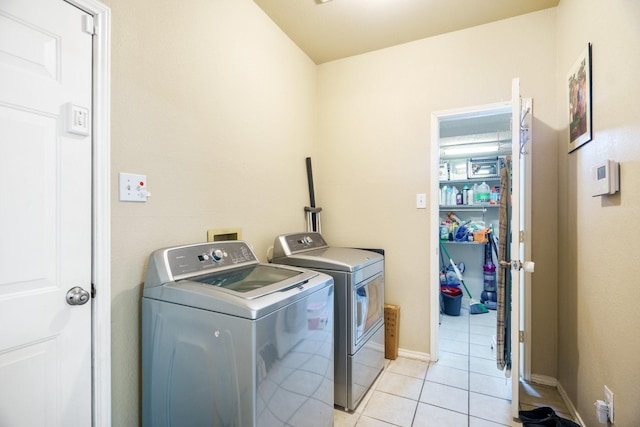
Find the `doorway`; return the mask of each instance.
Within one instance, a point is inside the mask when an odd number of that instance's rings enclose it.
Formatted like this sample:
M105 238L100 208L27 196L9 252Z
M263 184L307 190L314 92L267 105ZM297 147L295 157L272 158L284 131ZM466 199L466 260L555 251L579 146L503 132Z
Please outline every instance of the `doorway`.
M471 188L469 171L470 159L481 158L491 164L492 159L500 163L501 157L511 155L514 163L513 167L514 199L519 200L510 221L517 231L508 234L516 238L511 247L512 259L524 260L530 252L528 247L530 240L521 237L532 232L523 226L530 223L530 204L525 202L531 193L527 191L530 181L528 163L531 157L530 131L531 127L531 100L521 101L519 94L519 79L514 79L512 87L514 94L512 103L501 103L433 113L431 122L432 130L431 156L432 160L431 203L431 245L430 269L433 273L431 279L431 358L434 362L440 358L440 279L435 273L441 270L439 225L442 219L441 214L451 212L466 220L483 224L497 231L497 214L491 211L496 208L461 205L461 200L448 199L440 193L444 184L455 184L457 192L462 192L460 187ZM511 370L515 380L512 389L512 413L517 417L518 380L521 376L527 379L529 374L528 313L529 277L516 267L508 275L512 278L514 291L513 297L514 307L509 312L514 314L515 319L510 323L512 330L510 336L517 343L521 334L525 341L510 347L514 365ZM475 247L465 242L455 242L449 246L458 246L450 253L456 263L466 262L468 271L464 275L465 283L471 283L470 291L474 299L480 301L483 293L483 263L484 259L482 247ZM510 123L513 115L517 124L514 129ZM447 163L446 168L440 168L441 163ZM489 165L488 174L494 173ZM498 263L499 259L493 258L493 263ZM441 200L445 206L443 210L440 205Z
M467 403L471 416L479 416L477 409L486 398L494 408L503 408L500 415L507 417L512 394L512 379L497 367L497 344L498 304L496 279L498 259L497 252L497 237L501 235L500 224L507 221L500 221L500 197L508 198L501 186L501 170L507 168L511 155L511 108L508 103L470 112L456 113L439 117L439 202L438 223L440 231L439 278L442 289L462 292L457 297L442 291L442 306L438 328L438 362L435 367L450 377L463 376L457 386L465 389ZM455 272L452 263L461 271L460 277ZM471 304L472 299L480 304Z

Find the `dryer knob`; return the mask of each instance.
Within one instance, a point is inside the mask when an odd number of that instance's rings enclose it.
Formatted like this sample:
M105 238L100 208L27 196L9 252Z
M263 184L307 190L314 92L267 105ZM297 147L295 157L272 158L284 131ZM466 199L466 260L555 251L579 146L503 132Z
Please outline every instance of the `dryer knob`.
M223 256L223 251L219 249L215 249L217 250L212 251L211 256L215 262L222 260Z
M310 236L305 236L303 239L303 240L306 245L310 245L314 242L313 241Z

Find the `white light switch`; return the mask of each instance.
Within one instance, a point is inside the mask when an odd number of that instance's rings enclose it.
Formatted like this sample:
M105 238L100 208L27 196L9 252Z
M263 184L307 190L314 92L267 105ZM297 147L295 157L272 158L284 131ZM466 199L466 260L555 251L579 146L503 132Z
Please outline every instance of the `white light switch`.
M416 208L421 209L426 209L427 205L426 198L426 194L424 193L419 193L417 194L416 195Z
M133 174L120 172L119 175L119 200L122 201L145 202L150 195L147 191L146 175Z

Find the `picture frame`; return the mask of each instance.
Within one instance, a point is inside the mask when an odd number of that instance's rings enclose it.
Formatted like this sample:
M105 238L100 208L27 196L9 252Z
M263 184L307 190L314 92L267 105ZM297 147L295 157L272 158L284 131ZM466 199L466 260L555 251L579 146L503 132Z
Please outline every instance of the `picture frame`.
M591 45L589 42L567 75L568 115L568 152L570 153L588 142L592 140L592 118L591 85Z

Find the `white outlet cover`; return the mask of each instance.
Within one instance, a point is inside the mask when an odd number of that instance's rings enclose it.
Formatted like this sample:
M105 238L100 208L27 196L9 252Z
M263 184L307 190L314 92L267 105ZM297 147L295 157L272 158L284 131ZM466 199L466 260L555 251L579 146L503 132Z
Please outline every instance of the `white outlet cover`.
M605 385L604 387L605 401L609 406L608 416L611 423L613 424L614 422L614 395L612 391Z
M146 175L135 174L120 172L119 175L119 201L146 202L148 197Z

